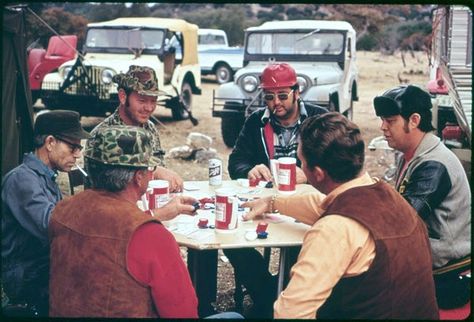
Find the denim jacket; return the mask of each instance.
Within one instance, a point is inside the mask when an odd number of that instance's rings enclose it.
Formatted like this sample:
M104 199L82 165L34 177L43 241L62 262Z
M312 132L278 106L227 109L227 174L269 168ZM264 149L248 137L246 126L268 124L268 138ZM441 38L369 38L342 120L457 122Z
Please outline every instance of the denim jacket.
M426 223L432 251L434 268L442 267L450 261L459 259L470 254L471 248L471 194L468 179L460 161L434 134L427 133L424 137L407 166L405 173L401 173L404 160L402 156L399 160L396 176L398 178L396 188L417 211L420 216Z
M47 293L49 277L49 252L48 229L49 220L53 209L62 197L59 187L55 181L56 173L48 167L32 153L24 155L23 163L6 174L2 181L2 215L1 219L2 227L2 282L6 292L12 301L23 301L31 304L36 297L40 297Z

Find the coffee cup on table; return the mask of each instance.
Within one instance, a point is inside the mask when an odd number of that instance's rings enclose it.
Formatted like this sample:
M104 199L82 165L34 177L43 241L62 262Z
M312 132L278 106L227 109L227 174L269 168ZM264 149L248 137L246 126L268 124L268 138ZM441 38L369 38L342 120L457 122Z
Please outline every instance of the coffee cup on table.
M146 193L148 201L148 209L152 210L153 209L161 208L169 202L169 182L165 180L150 180L148 186L147 193Z
M277 180L278 184L278 192L284 194L293 194L296 190L296 158L290 157L283 157L278 159L277 165L278 169L277 168L278 178Z
M238 198L237 198L234 190L232 189L221 188L215 190L216 195L215 206L215 226L216 232L235 232L237 227L238 219Z

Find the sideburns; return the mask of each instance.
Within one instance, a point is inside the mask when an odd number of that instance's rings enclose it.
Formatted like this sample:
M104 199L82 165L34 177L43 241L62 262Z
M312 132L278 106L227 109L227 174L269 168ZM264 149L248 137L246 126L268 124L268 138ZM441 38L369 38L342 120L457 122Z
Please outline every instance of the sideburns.
M404 119L404 124L403 129L406 134L408 134L410 132L409 129L409 125L408 127L409 120Z

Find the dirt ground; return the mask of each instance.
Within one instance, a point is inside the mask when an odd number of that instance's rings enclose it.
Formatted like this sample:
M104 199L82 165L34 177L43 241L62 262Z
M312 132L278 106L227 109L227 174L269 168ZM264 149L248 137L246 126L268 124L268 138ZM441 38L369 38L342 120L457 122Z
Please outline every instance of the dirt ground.
M354 122L360 126L366 145L374 137L381 135L379 130L380 122L373 111L372 100L375 96L390 88L403 83L410 83L425 86L429 79L429 67L426 53L416 52L413 57L409 52L405 54L405 67L400 53L390 56L383 55L377 52L357 52L357 62L359 70L359 101L354 103ZM213 138L212 148L216 149L224 165L224 179L228 179L227 164L227 159L231 149L225 146L221 136L220 128L221 122L219 118L213 118L211 114L212 100L212 91L219 86L211 77L203 79L202 86L202 95L193 97L193 114L199 121L199 125L193 126L189 120L174 122L171 117L171 111L162 107L158 107L155 113L161 123L159 127L162 145L165 150L185 144L187 135L191 132L200 132ZM219 259L218 286L218 296L216 304L217 311L227 311L234 310L233 292L234 286L233 272L230 264ZM208 175L207 163L199 163L194 161L174 160L166 158L167 166L177 172L186 180L208 180ZM380 177L383 173L384 167L379 164L384 155L379 151L366 151L366 169L374 176ZM271 260L271 272L276 273L278 259L278 251L273 249ZM98 123L101 119L95 118L82 118L83 127L89 128ZM62 185L65 194L69 194L63 174ZM248 297L244 301L246 307L249 303ZM184 247L182 251L184 258L186 252Z

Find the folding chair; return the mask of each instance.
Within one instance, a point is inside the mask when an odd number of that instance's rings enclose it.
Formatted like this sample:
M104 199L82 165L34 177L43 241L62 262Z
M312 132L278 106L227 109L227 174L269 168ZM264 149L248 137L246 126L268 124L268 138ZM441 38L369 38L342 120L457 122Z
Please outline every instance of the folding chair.
M77 187L85 184L85 178L81 171L79 169L75 169L68 172L69 185L70 191L70 195L74 195L75 186L76 187Z

